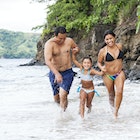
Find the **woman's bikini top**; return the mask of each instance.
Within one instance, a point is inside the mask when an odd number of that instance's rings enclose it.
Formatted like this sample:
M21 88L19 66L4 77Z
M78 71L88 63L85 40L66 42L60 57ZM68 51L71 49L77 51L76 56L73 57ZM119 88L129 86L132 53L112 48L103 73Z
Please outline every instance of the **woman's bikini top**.
M107 53L105 59L105 61L109 61L107 62L115 60L113 56L108 52L108 48L107 51ZM119 49L119 53L117 58L115 59L122 59L124 55L124 53L117 47Z
M88 81L92 81L93 80L93 76L91 74L90 76L90 71L89 69L87 74L84 74L84 69L81 70L81 75L80 76L81 80Z

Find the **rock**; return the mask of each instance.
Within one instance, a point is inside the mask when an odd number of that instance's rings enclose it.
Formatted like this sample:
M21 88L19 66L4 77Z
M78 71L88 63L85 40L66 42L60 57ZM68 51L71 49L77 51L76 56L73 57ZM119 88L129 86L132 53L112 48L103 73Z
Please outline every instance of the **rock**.
M91 57L93 61L93 65L96 65L98 53L101 47L103 46L104 42L103 35L105 30L109 29L113 29L116 35L116 40L117 42L121 42L123 46L123 50L125 54L124 57L123 61L125 73L126 73L126 78L133 80L139 80L140 74L139 76L140 70L139 68L140 62L139 58L140 54L140 32L136 34L136 17L134 17L135 14L131 14L134 15L131 17L126 21L119 25L115 26L113 24L111 25L98 25L93 28L86 36L87 37L83 37L83 31L77 31L79 32L73 31L72 31L67 35L71 37L72 37L81 49L80 52L77 57L79 61L85 56L91 56ZM33 62L26 65L44 65L44 47L45 43L48 39L52 37L53 34L51 32L50 34L46 36L38 42L37 47L37 53L35 58Z
M134 80L140 80L140 55L137 60L131 70L129 74L129 78L131 81Z
M35 66L40 65L38 66L43 65L45 64L41 62L43 61L40 61L33 59L28 63L18 65L21 66L32 66L37 65Z

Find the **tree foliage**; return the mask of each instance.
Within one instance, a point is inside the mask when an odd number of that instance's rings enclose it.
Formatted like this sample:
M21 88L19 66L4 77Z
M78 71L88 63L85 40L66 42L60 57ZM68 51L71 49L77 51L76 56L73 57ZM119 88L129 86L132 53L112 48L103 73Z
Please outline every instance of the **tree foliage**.
M138 8L137 13L138 18L137 31L139 30L140 26L140 9L139 5L140 0L113 0L58 0L53 4L48 6L46 21L43 32L44 34L48 34L50 32L56 27L61 25L66 27L68 31L72 30L73 29L80 30L84 30L87 32L89 32L91 28L98 24L116 24L121 21L124 20L124 21L128 19L132 13L134 9Z

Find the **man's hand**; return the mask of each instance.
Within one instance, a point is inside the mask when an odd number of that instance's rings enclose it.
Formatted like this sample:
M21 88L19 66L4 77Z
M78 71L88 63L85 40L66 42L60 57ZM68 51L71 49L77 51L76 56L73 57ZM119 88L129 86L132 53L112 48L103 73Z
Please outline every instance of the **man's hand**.
M60 73L59 73L55 75L55 78L54 83L60 83L64 80L63 79Z

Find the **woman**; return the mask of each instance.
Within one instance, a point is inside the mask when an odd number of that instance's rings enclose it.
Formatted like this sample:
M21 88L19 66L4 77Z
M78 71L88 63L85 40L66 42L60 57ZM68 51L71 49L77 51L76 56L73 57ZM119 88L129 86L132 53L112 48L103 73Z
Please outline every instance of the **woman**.
M109 95L109 101L111 106L114 110L114 115L116 119L118 115L118 111L120 107L122 101L124 84L125 79L125 75L122 69L123 68L122 57L123 59L122 45L118 43L115 43L115 34L110 30L106 30L104 36L105 46L99 51L98 58L98 66L104 73L103 80L106 87L108 91Z

